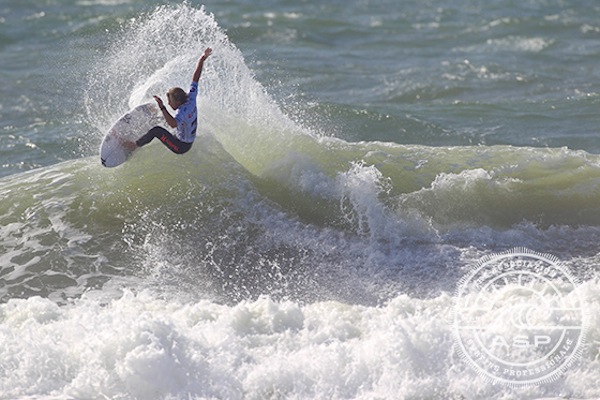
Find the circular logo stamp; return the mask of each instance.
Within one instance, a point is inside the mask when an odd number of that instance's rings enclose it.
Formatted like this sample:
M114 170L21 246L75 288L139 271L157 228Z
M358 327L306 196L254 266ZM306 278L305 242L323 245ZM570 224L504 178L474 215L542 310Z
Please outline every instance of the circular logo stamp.
M558 259L552 255L536 253L526 249L519 248L485 257L459 282L456 293L453 334L460 356L480 374L496 383L512 385L533 385L555 380L568 369L581 354L585 336L585 314L582 300L577 290L578 281Z

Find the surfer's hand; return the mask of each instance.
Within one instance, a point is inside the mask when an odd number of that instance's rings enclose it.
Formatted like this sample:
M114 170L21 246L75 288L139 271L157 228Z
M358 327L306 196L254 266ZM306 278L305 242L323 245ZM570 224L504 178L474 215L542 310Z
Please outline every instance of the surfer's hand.
M157 96L153 96L158 105L161 110L165 107L164 106L163 102L161 98Z
M206 49L202 57L200 57L204 60L205 60L211 55L212 51L212 50L210 47Z

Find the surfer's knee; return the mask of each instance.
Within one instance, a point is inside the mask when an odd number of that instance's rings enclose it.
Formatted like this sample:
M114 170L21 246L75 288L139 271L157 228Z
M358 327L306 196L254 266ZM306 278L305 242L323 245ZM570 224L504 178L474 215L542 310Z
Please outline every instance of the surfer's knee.
M136 145L137 144L139 148L151 142L154 138L159 138L160 140L161 136L163 136L166 131L165 129L159 126L154 126L156 127L151 128L146 134L136 141Z

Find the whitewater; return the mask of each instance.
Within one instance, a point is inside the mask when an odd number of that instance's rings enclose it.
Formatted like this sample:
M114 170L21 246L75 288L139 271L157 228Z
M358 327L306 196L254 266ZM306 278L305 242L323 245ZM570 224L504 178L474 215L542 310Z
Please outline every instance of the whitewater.
M29 126L19 127L6 110L11 107L4 97L0 108L3 175L0 188L0 399L426 399L599 398L600 311L600 157L588 131L561 145L558 130L521 137L519 123L536 125L551 119L541 111L542 105L558 106L558 90L554 88L530 105L493 103L495 88L477 93L474 103L465 101L472 88L443 86L423 80L401 88L402 94L376 93L387 100L378 105L357 81L353 101L334 103L336 89L323 89L325 99L304 102L303 95L289 94L305 79L299 71L296 83L269 81L267 63L282 78L277 57L250 61L234 42L244 28L255 29L255 20L297 24L309 9L296 10L248 11L244 5L170 4L139 10L134 2L76 2L64 8L33 12L12 3L7 5L24 21L57 18L49 22L56 31L71 7L87 9L93 22L72 28L85 45L67 58L67 80L78 83L79 109L62 111L78 130L68 137L47 108L40 108ZM460 354L455 336L457 288L483 257L518 247L556 256L578 283L575 291L585 312L585 343L576 361L554 380L532 385L501 385L475 370ZM121 114L174 86L186 87L196 61L206 47L214 48L202 75L198 99L199 137L186 156L173 156L157 143L140 150L120 168L102 168L97 151L103 135ZM486 29L507 25L512 33L477 44L463 43L452 50L483 55L489 50L543 53L560 39L523 39L514 24L524 21L508 17L488 24ZM498 67L474 67L478 57L453 63L437 63L448 83L488 79L504 82L508 99L516 98L514 84L533 77ZM494 133L505 112L515 114L506 124L506 138L492 139L487 131L480 138L461 126L481 115L490 117ZM339 21L321 21L336 35L346 35L353 47L364 32L346 31ZM219 20L231 20L227 7L246 12L239 26L226 31ZM591 89L588 95L569 100L569 107L597 107L597 95ZM416 115L427 107L413 94L418 93L440 113L429 122ZM574 20L573 12L553 9L543 21ZM67 147L58 158L34 143L46 131L49 149ZM344 73L327 64L324 75L344 86ZM414 28L443 32L458 25L436 22ZM399 104L418 102L410 115L393 116ZM512 300L499 291L489 294L494 305L511 304ZM396 46L383 36L376 41L392 59ZM369 19L368 27L385 26L385 9ZM52 87L66 107L75 103L66 90ZM8 30L0 35L1 51L13 48ZM4 60L3 85L17 72ZM440 2L438 13L448 15L455 2ZM119 17L90 8L115 6ZM415 66L400 65L404 77L416 74ZM280 44L296 40L291 34L271 39ZM11 11L4 11L0 26L10 25ZM516 335L521 327L506 324L507 335ZM371 127L356 138L358 128L344 130L351 125ZM452 114L443 96L456 97ZM400 77L385 75L388 90ZM529 15L538 12L535 1L527 2ZM559 127L564 115L547 124ZM353 109L352 102L374 106ZM319 24L309 19L303 29ZM87 58L83 70L77 57ZM599 31L587 24L585 33ZM542 290L543 301L553 297Z

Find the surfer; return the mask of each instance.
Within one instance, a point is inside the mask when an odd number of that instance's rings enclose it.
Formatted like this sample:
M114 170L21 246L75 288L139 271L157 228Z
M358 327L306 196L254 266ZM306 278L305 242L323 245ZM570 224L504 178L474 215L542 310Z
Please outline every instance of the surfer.
M176 111L174 116L171 115L165 106L162 99L158 96L153 96L159 107L167 124L172 128L176 128L176 132L174 135L166 129L160 126L156 126L151 129L143 136L136 141L127 143L127 148L132 151L149 143L156 137L168 148L176 154L183 154L190 150L196 137L197 123L197 116L196 97L198 89L198 82L200 78L205 60L212 54L212 48L207 48L198 61L193 75L189 93L186 93L181 87L172 87L167 93L168 104L172 109Z

